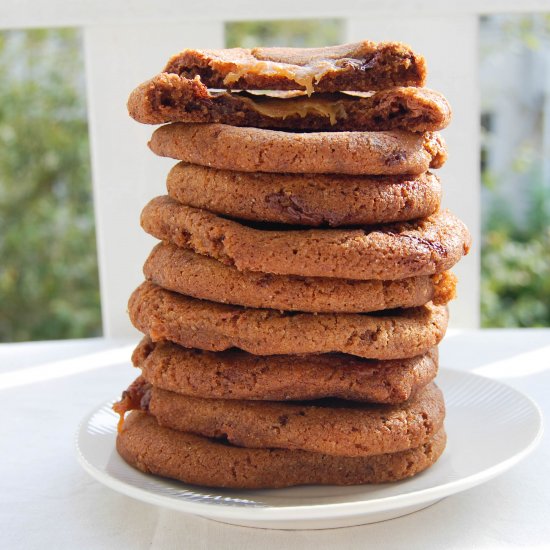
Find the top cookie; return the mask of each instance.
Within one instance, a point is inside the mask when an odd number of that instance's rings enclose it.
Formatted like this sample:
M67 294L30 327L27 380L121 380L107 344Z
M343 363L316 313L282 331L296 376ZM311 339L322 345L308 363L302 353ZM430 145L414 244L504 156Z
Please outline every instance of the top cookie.
M358 91L378 90L394 86L423 86L426 76L426 65L423 57L415 53L406 45L394 42L382 43L365 41L356 43L320 48L258 48L248 49L238 48L214 50L184 50L170 59L163 72L176 74L192 79L197 75L208 88L251 90L305 90L309 95L313 92Z

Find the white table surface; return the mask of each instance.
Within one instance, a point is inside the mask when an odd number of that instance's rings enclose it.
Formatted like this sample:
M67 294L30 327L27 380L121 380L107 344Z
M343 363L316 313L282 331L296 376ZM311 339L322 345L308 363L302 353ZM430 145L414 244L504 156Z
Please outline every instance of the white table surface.
M141 503L105 488L86 474L77 463L74 448L75 433L82 417L102 401L118 396L138 372L129 366L128 358L134 342L93 339L87 340L0 345L0 400L2 407L0 422L0 548L22 548L143 549L147 548L226 549L316 548L360 548L455 549L550 548L550 443L547 435L532 455L504 475L481 486L448 498L425 510L391 521L350 528L321 531L270 531L231 526ZM546 419L550 414L550 329L450 332L441 346L441 366L471 371L503 381L528 395L538 403Z

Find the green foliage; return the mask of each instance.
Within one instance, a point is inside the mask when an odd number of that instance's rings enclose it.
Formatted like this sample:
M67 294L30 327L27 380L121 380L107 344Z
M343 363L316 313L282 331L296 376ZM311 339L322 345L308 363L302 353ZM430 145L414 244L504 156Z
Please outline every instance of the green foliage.
M496 200L487 221L482 245L481 262L482 271L481 284L481 309L482 327L537 327L550 326L550 224L550 189L540 184L532 186L527 223L522 227L512 223L511 205Z
M68 30L8 31L0 33L0 258L0 341L16 341L94 336L101 333L97 264L95 242L81 39L78 31Z
M520 141L502 173L496 174L486 169L482 171L482 182L485 188L484 196L489 206L483 225L483 234L481 254L481 322L483 327L537 327L550 326L550 182L542 180L544 150L540 126L536 125L528 137ZM489 34L490 40L481 41L481 55L489 57L506 51L511 55L531 50L548 49L550 44L550 14L499 15L493 19L499 26L500 31L496 40L493 34ZM525 216L521 212L523 204L515 204L501 192L502 184L506 177L524 174L528 207ZM516 136L492 135L489 130L483 135L486 142L485 154L500 142L512 139ZM540 106L530 105L530 109L540 109L540 120L550 114L542 111L542 102ZM517 96L517 109L525 108ZM544 65L539 63L538 70L544 70ZM531 57L534 63L538 58Z
M319 47L338 44L342 41L343 31L343 21L336 19L314 19L312 20L291 20L269 21L234 22L227 23L225 27L226 39L226 47L284 46L291 47Z
M537 50L541 48L542 44L550 35L550 13L538 13L530 15L521 15L505 20L502 28L503 34L508 41L516 41L525 46L533 50Z

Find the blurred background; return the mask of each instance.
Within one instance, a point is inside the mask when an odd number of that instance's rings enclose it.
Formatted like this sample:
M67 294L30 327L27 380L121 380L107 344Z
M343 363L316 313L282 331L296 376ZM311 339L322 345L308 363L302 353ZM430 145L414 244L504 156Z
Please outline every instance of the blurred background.
M0 341L5 342L98 336L102 333L86 103L82 33L74 29L0 31ZM550 327L550 15L528 15L493 15L480 18L479 69L482 138L480 156L482 191L482 242L475 245L481 248L481 326L486 327ZM341 20L307 20L303 21L235 22L225 24L225 45L249 47L259 45L319 46L343 42L344 26Z

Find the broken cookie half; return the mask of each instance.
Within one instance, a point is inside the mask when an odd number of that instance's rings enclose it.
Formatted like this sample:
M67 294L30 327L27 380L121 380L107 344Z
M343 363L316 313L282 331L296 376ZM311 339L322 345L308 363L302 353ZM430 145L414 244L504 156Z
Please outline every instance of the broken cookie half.
M451 117L450 106L441 94L423 87L426 71L424 59L402 44L365 42L336 47L307 49L273 48L206 50L185 50L173 56L161 73L137 87L130 96L128 103L129 114L140 123L159 124L169 122L216 123L263 128L326 131L374 131L400 129L418 132L439 130L447 126Z

